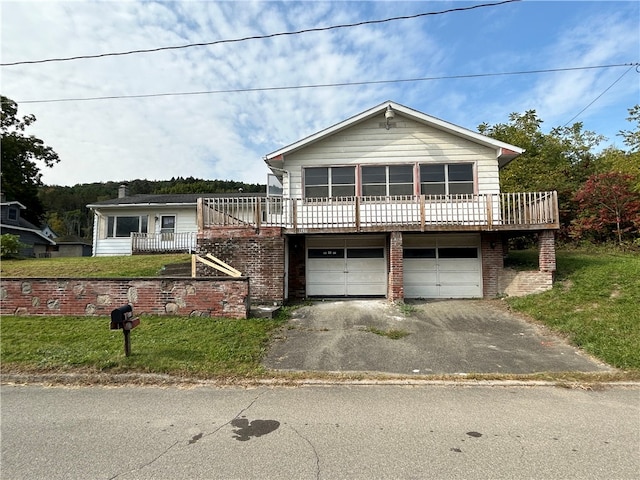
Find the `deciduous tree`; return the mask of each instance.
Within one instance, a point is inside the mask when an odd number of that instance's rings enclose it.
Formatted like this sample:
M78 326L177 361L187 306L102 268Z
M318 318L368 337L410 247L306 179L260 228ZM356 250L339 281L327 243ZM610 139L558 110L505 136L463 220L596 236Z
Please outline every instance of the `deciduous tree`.
M38 197L38 187L42 185L40 166L51 167L60 161L57 153L40 139L32 135L28 136L24 133L25 129L36 120L35 116L27 115L21 118L18 117L18 105L13 100L0 95L1 107L1 120L0 124L1 136L1 157L2 167L0 188L8 200L17 200L27 207L25 214L26 218L37 224L42 220L44 210L41 202Z

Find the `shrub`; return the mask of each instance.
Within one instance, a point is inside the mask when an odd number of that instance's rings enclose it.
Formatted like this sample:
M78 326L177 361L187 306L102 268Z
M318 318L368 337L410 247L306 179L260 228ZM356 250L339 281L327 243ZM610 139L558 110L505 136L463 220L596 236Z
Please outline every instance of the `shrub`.
M16 256L21 252L19 251L27 245L20 242L19 236L10 234L4 234L0 236L0 258L11 258Z

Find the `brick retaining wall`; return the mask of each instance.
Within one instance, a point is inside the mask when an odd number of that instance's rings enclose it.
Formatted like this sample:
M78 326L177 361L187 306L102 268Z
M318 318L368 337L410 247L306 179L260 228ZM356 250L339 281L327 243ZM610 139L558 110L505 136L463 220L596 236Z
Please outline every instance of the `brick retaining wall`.
M128 304L133 306L134 314L181 315L239 318L247 318L249 306L249 283L247 277L235 278L164 278L95 279L77 278L4 278L0 287L0 315L109 315L114 308Z

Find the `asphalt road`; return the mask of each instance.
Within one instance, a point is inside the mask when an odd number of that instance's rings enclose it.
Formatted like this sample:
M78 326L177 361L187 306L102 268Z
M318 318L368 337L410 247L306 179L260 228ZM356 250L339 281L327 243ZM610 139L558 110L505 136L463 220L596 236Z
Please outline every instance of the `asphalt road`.
M513 478L636 479L640 470L640 387L607 387L601 390L568 389L550 386L465 386L461 384L358 386L352 385L238 388L80 387L1 386L1 479L121 479L362 479L494 479Z

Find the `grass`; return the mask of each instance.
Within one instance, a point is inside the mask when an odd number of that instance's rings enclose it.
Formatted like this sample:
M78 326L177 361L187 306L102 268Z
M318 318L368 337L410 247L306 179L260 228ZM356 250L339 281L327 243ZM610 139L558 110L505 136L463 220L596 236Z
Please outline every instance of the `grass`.
M525 314L563 334L575 345L611 365L621 369L640 371L640 257L639 253L619 252L612 249L602 248L596 251L560 250L557 255L558 273L554 288L542 294L506 299L511 308ZM532 253L516 253L527 262Z
M393 329L389 330L385 330L379 329L375 327L369 327L364 330L377 335L382 336L395 340L403 338L409 334L408 332L401 330Z
M131 356L125 357L123 334L121 330L109 331L109 319L105 317L19 317L5 316L0 319L2 349L0 353L2 371L43 372L72 372L76 371L120 373L129 372L158 373L202 378L207 377L253 377L262 375L264 371L260 364L269 339L270 332L282 323L282 319L250 319L244 320L189 317L146 316L141 318L141 324L131 332Z
M68 372L155 373L202 378L259 378L273 373L265 372L260 363L271 337L288 313L286 308L279 320L263 319L232 320L195 317L143 316L141 325L131 333L131 356L125 358L122 332L108 330L109 319L105 317L25 317L3 316L0 320L0 359L2 372ZM557 252L558 269L557 282L552 290L541 294L505 300L512 309L523 313L559 332L585 351L631 375L623 378L637 378L640 374L640 254L601 248L597 250L561 250ZM89 276L96 277L155 276L164 264L188 261L189 255L160 255L152 256L22 260L2 261L2 276L49 277ZM522 251L510 253L509 266L529 266L537 262L537 252ZM397 339L409 334L399 330L388 331L370 328L371 333ZM402 313L412 314L409 306Z
M81 257L34 259L19 259L3 260L0 264L0 272L3 277L24 277L28 278L43 277L87 277L96 278L143 277L156 276L166 264L190 262L191 258L189 254L163 254L157 255L119 256L103 257Z

